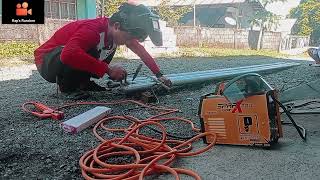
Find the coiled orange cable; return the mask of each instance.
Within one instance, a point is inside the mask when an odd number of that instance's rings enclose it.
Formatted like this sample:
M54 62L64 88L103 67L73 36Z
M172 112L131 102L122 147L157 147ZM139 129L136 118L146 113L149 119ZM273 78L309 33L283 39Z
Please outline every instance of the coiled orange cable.
M163 111L156 115L143 120L140 120L131 116L115 116L105 118L98 122L93 129L94 134L102 143L94 149L87 152L80 158L79 162L83 177L88 180L106 179L115 180L141 180L145 177L157 173L169 173L173 175L176 180L179 180L179 174L184 174L193 177L197 180L201 179L199 175L191 170L170 167L176 158L181 157L195 156L208 150L214 146L216 139L216 134L212 133L200 133L186 141L167 139L167 135L165 127L159 122L171 120L186 122L190 124L193 131L197 132L201 131L195 127L192 121L178 117L171 118L161 117L178 111L177 109L173 109L151 106L132 100L126 100L111 103L91 102L84 102L65 105L57 109L67 108L71 106L80 105L115 105L132 103L149 109ZM144 127L150 125L158 127L161 131L161 139L156 139L139 133L139 130ZM214 141L203 148L196 151L192 152L192 143L205 136L213 136ZM131 156L135 158L134 162L126 164L111 164L107 163L108 157ZM98 128L110 132L124 132L125 136L121 138L104 139L98 132ZM109 128L104 124L113 120L131 121L131 125L127 128Z

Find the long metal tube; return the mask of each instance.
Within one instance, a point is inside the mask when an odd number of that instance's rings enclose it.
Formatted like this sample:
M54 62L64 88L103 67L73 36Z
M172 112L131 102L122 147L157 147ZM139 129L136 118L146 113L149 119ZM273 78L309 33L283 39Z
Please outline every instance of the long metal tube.
M247 70L253 68L259 70L259 68L268 69L273 68L284 65L290 65L290 63L275 63L271 64L267 64L248 66L232 68L221 69L213 70L202 71L183 73L175 74L171 74L167 75L167 77L172 78L178 76L184 77L189 76L197 76L205 74L208 75L216 74L225 72L234 71ZM151 79L147 77L137 77L135 81L133 81L137 83L141 81L145 83L146 79L151 81ZM294 64L296 64L295 62Z
M178 77L176 76L171 78L173 82L174 85L182 85L188 83L192 83L195 81L200 83L201 82L206 81L212 79L219 79L230 78L243 74L255 72L264 72L268 71L273 70L283 69L285 67L279 66L271 66L267 68L260 67L253 70L251 69L244 69L238 70L233 73L230 71L220 72L218 73L204 74L189 76L183 76L185 77L179 76Z
M202 71L186 73L172 74L167 75L169 78L182 77L184 78L191 77L197 76L195 77L202 76L209 75L209 76L218 74L222 74L226 73L229 74L233 72L243 72L262 71L267 70L265 71L272 70L277 70L279 67L280 69L284 68L298 65L300 64L294 63L280 63L282 64L277 63L275 64L269 64L253 66L249 66L233 68L221 69L206 71ZM142 81L144 82L149 78L145 77L140 77L142 78L137 79L136 83L137 82Z
M222 80L232 78L242 74L251 73L268 72L272 71L272 72L281 70L289 68L300 65L299 63L272 63L274 64L269 64L249 66L240 67L234 68L220 69L216 70L202 71L186 73L172 74L166 75L172 82L173 86L180 86L197 83L202 83L207 81L218 80ZM133 81L129 81L129 85L123 87L119 89L122 93L129 94L138 91L143 91L149 89L153 86L157 84L151 78L145 77L140 77Z

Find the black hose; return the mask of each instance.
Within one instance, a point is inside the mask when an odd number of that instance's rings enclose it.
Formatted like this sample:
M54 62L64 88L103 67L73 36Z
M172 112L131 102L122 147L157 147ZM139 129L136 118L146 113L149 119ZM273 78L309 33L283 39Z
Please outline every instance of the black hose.
M287 108L291 109L289 111L288 109L286 110L290 112L290 114L320 114L320 111L309 111L295 112L291 110L298 108L299 108L310 105L311 104L319 103L320 105L320 101L315 100L311 101L298 105L291 105L293 106L287 105ZM315 107L317 108L308 108L311 109L316 109L320 107Z
M320 114L320 112L315 112L317 111L313 112L312 111L308 112L307 111L299 112L289 111L291 115L292 114L297 114L295 115L302 114Z
M315 101L310 101L302 104L300 105L293 106L293 108L298 108L306 106L312 104L316 103L320 103L320 101L314 100Z
M277 100L277 99L272 96L273 100L281 107L286 114L290 120L292 124L296 129L298 132L300 136L303 140L306 140L306 130L301 126L296 124L290 113L282 103ZM287 124L289 123L284 123Z

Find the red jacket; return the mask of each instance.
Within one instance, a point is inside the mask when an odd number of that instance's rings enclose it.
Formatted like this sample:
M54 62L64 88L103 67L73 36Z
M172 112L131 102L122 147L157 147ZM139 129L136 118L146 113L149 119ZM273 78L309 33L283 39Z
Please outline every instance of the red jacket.
M61 60L64 64L68 65L73 68L76 69L92 73L99 77L103 77L108 71L108 64L87 54L89 49L96 48L100 41L100 33L104 32L107 34L108 22L110 18L102 18L93 19L85 20L80 20L72 22L68 24L56 31L54 35L46 42L36 49L34 53L36 66L40 68L42 64L44 55L59 46L64 46L61 55ZM154 59L151 56L145 49L136 39L131 40L129 49L136 53L151 71L155 74L161 71L160 70ZM104 41L107 45L107 35L106 35Z

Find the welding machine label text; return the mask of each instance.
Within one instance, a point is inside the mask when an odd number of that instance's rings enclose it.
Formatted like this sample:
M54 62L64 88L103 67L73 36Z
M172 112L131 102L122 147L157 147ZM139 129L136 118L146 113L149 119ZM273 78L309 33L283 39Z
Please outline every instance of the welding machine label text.
M217 104L217 109L222 111L224 112L228 112L232 111L232 113L233 113L237 112L242 113L242 109L247 108L253 108L253 104L245 103L243 104L240 102L236 103L223 104L221 103Z

